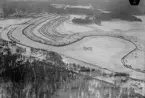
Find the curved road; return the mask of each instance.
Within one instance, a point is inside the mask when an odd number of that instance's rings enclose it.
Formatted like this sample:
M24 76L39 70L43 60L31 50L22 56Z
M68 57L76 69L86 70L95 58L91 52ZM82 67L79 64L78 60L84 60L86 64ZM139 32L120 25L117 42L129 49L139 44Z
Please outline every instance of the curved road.
M29 24L23 24L19 26L16 28L15 28L11 31L9 31L8 36L11 40L15 41L20 44L27 45L25 46L30 46L36 48L41 47L46 50L55 51L61 54L63 54L57 51L60 49L62 48L59 48L59 49L54 46L50 46L42 44L41 42L37 42L33 40L33 39L29 37L29 39L24 35L22 33L23 30L32 24L32 23ZM117 34L114 32L106 33L102 32L96 33L96 31L93 31L90 33L91 32L87 32L82 36L81 37L78 41L78 39L74 42L76 42L83 39L83 38L91 36L107 36L111 37L120 38L124 40L128 41L135 45L135 48L123 57L122 58L121 60L123 64L126 68L128 68L125 63L124 61L124 57L125 58L131 53L137 50L137 49L143 51L145 50L143 49L139 49L141 48L137 46L139 45L133 41L133 39L129 36L125 36L121 34L122 33ZM140 43L144 45L144 42L141 40L137 39L138 43ZM136 71L137 74L141 73L140 72L144 73L143 71L139 71L139 73L137 73L137 70L130 68L132 70ZM56 25L54 25L54 28L56 28ZM59 21L58 23L60 24ZM69 44L71 44L70 42ZM99 30L100 32L100 29ZM89 33L91 34L88 34Z

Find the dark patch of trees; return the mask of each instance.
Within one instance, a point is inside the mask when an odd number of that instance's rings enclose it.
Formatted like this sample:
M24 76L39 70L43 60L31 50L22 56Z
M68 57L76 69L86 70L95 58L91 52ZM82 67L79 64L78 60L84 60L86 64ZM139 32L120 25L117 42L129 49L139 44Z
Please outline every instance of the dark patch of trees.
M48 2L43 2L27 1L28 2L24 1L7 1L9 2L4 2L2 5L3 13L4 11L4 17L6 18L15 13L20 12L19 15L20 13L22 14L21 17L24 17L22 16L23 14L21 13L27 13L27 14L31 13L35 13L38 14L43 12L44 11L50 13L57 13L61 14L65 13L64 9L62 8L63 9L59 8L60 9L53 7L55 6L50 5L50 3Z
M109 21L113 19L118 19L128 21L132 21L130 22L135 21L141 22L143 21L139 18L138 18L135 16L124 13L103 13L99 15L97 15L96 14L95 19L103 21Z
M20 53L12 54L9 48L4 48L6 49L1 48L0 57L0 81L1 79L0 84L6 84L7 86L8 87L4 88L7 92L7 95L11 96L11 98L32 98L33 94L37 97L34 98L44 98L44 96L47 96L47 98L50 98L63 84L68 82L74 80L77 74L72 71L67 69L62 61L62 58L57 53L51 52L47 54L50 55L50 58L49 58L52 62L43 61L33 60L33 62L31 62L28 60L32 58L27 58L22 56ZM24 58L22 59L21 59L22 57ZM11 86L8 85L11 84Z
M91 68L81 67L79 71L82 72L91 72L93 70L89 69Z
M93 11L89 9L77 8L65 8L67 9L61 8L55 8L55 7L50 4L52 3L50 3L46 1L47 2L43 1L45 2L28 1L6 1L2 4L1 5L4 13L4 17L6 18L13 14L17 12L25 13L29 14L30 13L34 13L38 14L43 12L44 11L50 13L65 14L80 14L93 15ZM21 17L23 17L23 15L18 15Z
M65 14L80 14L93 16L95 17L94 19L95 23L100 25L101 23L101 21L108 21L114 19L119 19L127 21L135 21L142 22L142 20L141 19L136 17L137 16L133 16L133 15L122 11L122 12L113 11L110 13L104 13L96 9L91 10L93 9L77 8L69 8L69 7L65 9L63 8L55 8L55 7L50 4L52 3L47 2L43 2L29 1L25 2L27 1L7 1L9 2L5 2L1 5L4 13L3 15L5 19L6 18L13 14L17 12L21 12L16 16L19 17L25 17L30 14L28 13L34 13L38 14L44 12L42 11L50 13ZM27 14L22 14L25 13Z
M93 23L93 20L85 18L86 19L79 18L75 18L71 21L74 23L81 24L89 24Z
M117 72L113 75L116 77L119 76L128 77L130 75L127 73L123 73Z

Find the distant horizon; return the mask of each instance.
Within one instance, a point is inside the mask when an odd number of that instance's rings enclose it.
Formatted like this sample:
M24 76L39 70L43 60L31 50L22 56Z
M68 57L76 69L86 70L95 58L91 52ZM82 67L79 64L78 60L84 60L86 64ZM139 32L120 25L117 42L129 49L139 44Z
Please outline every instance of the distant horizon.
M1 2L22 2L20 1L25 2L41 2L41 3L45 2L60 4L58 3L62 4L77 5L83 5L81 6L88 5L88 7L91 3L95 8L96 9L104 9L111 12L125 13L132 14L136 14L138 15L145 14L145 0L141 0L140 4L137 6L131 6L129 2L129 0L2 0L4 1L0 1Z

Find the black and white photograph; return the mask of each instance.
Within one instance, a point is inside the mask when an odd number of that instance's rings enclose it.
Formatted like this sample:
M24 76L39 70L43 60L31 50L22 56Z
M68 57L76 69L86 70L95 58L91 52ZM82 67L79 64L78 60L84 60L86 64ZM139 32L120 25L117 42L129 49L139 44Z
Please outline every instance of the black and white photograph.
M145 0L0 0L0 98L145 98Z

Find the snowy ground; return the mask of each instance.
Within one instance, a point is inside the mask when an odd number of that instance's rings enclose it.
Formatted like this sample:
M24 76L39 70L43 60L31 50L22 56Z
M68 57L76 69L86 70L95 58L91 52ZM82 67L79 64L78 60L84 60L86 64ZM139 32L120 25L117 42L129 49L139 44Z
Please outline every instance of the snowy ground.
M139 50L135 51L128 55L125 59L126 60L124 60L126 65L131 66L131 68L136 69L142 71L144 70L145 72L145 60L144 56L145 58L145 53L142 51Z
M22 33L23 28L24 28L28 25L20 25L20 27L13 32L12 35L13 36L17 39L20 40L21 43L32 47L45 49L50 51L54 51L65 55L79 60L85 62L93 64L100 67L110 69L114 71L120 72L127 72L131 74L131 77L141 79L145 80L144 79L144 74L134 71L123 66L122 61L121 63L121 58L131 51L133 48L134 50L134 45L124 40L116 38L110 37L89 37L75 43L62 47L55 47L46 45L36 42L33 41L29 39L25 36ZM82 30L88 30L88 28L84 26L79 27L81 26L75 25L73 23L73 26L72 25L67 27L67 28L71 27L72 30L73 31L78 32L82 32ZM36 31L38 30L39 26L34 30L34 31L37 36L42 37ZM133 36L135 33L124 32L121 34L128 34ZM116 27L116 29L113 24L109 27L113 26L111 27L115 29L112 29L112 32L113 31L119 28ZM135 29L136 26L131 26L133 24L131 23L130 27L132 27L132 29ZM141 27L143 30L143 27L139 26L137 28L141 30ZM40 24L40 28L42 25L43 24ZM117 25L118 24L119 26L119 23L115 24ZM137 63L140 61L136 61ZM80 30L80 31L77 30L81 29ZM80 28L75 28L78 27ZM73 27L73 30L72 28Z
M117 71L126 72L131 73L131 77L137 78L140 79L144 79L144 75L142 73L134 71L123 66L122 61L121 63L121 58L128 53L133 49L134 49L134 45L124 40L118 39L119 38L107 37L89 37L77 42L70 45L64 46L66 47L60 47L58 48L50 46L44 45L40 43L35 42L25 37L23 36L25 35L20 34L21 31L22 30L18 29L13 33L13 36L17 39L21 41L21 43L25 44L29 46L46 49L48 50L52 50L70 57L86 62L99 66L103 68L112 69L110 70ZM36 30L37 32L37 29Z
M110 61L112 58L114 56L123 51L124 51L126 45L128 45L128 43L127 42L120 39L113 38L109 37L88 37L90 38L86 38L79 42L75 44L71 44L69 48L68 46L67 48L64 53L64 54L80 60L81 60L102 66L104 68L108 68ZM114 66L110 66L109 69L111 68L115 68ZM133 47L132 44L129 46ZM130 49L131 51L131 48Z
M0 20L0 27L4 28L10 25L19 24L23 23L30 20L32 18L28 18L26 19L5 19L7 20L3 19L5 20Z

